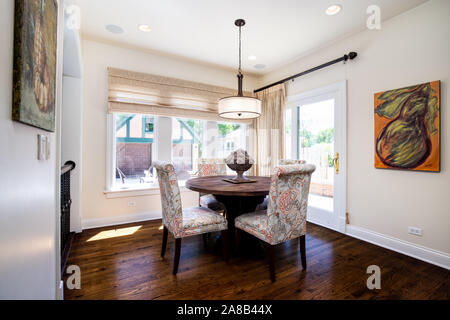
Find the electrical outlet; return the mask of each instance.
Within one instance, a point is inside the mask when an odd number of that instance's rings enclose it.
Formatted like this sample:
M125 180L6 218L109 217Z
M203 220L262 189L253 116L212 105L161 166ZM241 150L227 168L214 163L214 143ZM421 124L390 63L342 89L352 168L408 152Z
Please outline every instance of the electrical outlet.
M415 227L413 227L409 226L408 229L408 233L414 235L418 236L422 236L422 229Z
M128 206L131 207L136 207L136 202L133 200L129 200L128 202Z

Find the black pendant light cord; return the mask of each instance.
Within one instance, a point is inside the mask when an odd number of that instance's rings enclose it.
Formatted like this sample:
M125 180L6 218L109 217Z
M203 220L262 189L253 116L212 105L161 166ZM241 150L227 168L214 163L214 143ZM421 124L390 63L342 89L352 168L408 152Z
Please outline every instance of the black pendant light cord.
M241 26L239 26L239 74L243 73L241 71Z
M242 62L242 28L245 24L245 19L237 19L234 23L239 29L239 67L237 76L238 80L238 95L230 96L219 99L218 106L219 116L224 118L235 119L253 119L261 116L261 100L258 99L250 95L245 97L243 94L243 85Z
M241 29L245 24L245 20L241 19L239 19L235 21L235 25L239 27L239 63L238 76L237 74L238 80L238 96L243 96L243 87L242 82L243 84L242 64L241 58L242 54L242 34Z

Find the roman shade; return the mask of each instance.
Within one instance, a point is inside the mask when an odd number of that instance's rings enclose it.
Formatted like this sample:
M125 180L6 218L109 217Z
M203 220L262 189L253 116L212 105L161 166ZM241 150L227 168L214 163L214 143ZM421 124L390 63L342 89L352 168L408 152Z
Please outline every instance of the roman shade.
M116 112L125 113L140 113L164 116L199 119L215 121L231 121L218 116L218 100L223 97L235 95L235 90L227 88L173 78L118 69L109 67L108 70L108 112L112 113ZM234 120L233 118L232 122L250 123L252 121L246 120Z

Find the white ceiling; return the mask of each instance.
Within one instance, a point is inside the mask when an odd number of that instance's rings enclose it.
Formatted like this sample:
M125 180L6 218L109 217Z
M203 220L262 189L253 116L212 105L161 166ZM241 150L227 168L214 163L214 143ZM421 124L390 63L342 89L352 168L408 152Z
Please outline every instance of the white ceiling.
M365 11L369 5L376 4L381 8L382 21L391 18L428 0L266 0L68 0L81 8L82 35L88 38L111 42L164 54L171 55L229 68L237 68L238 58L238 28L233 25L236 18L244 18L248 23L243 29L243 71L259 74L266 73L326 44L364 29L368 15ZM326 16L325 11L328 6L337 3L343 8L339 14L332 16ZM109 23L122 27L125 32L121 34L113 34L104 29ZM138 30L138 24L149 24L153 32L145 33ZM265 64L265 69L255 69L256 64ZM253 61L248 60L248 55L254 55L258 58Z

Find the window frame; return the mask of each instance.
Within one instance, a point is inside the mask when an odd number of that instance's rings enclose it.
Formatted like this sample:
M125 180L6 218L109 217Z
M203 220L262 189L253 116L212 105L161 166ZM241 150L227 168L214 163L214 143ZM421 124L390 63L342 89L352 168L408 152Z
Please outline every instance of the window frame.
M122 188L116 186L116 159L116 150L117 146L116 142L116 123L115 118L118 113L107 113L107 135L106 158L106 185L104 193L109 198L123 197L153 194L159 194L159 186L157 182L150 185L133 187L129 185ZM154 116L154 142L152 145L152 161L158 158L158 116Z
M139 186L126 186L122 188L117 186L115 182L116 170L116 125L115 116L121 112L115 113L107 113L106 162L106 184L104 193L107 198L112 198L129 197L147 195L159 195L159 186L156 180L153 185ZM192 118L172 117L153 115L154 119L154 142L152 148L152 161L160 159L172 161L173 157L173 126L160 125L161 118L168 118L172 124L173 119L184 119L189 120ZM248 128L246 124L238 123L242 126L241 138L247 150L249 144L248 137ZM204 144L208 138L207 122L223 123L218 121L213 120L193 119L191 120L199 120L203 121L204 127ZM179 181L180 189L181 192L190 192L192 191L184 187L184 181ZM201 158L215 157L206 152L206 144ZM170 148L167 148L166 143L170 136ZM165 119L162 121L168 121Z
M292 108L292 130L294 130L294 121L295 123L295 135L292 136L293 149L290 151L294 154L297 154L298 148L298 127L299 123L298 114L298 106L305 105L321 100L335 99L335 109L334 126L335 132L334 151L340 153L339 174L334 177L335 192L333 214L327 224L314 218L311 213L308 217L308 221L315 223L345 234L346 228L347 192L347 94L347 83L345 80L336 83L301 93L291 95L287 97L287 104L286 109Z
M172 156L172 162L175 166L174 153L174 144L183 144L179 142L184 141L184 134L185 130L189 130L186 124L182 121L190 121L188 120L200 121L202 133L200 139L197 136L197 140L201 141L202 147L203 149L202 156L198 158L198 160L204 157L203 154L206 148L205 144L207 143L207 131L206 126L207 120L189 118L175 117L171 117L172 121L172 132L174 128L173 125L177 120L180 124L180 139L178 143L174 141L174 136L172 135L171 145L172 147L171 158ZM191 164L192 166L192 170L185 171L192 177L194 176L198 169L194 167L194 160ZM195 143L191 144L191 161L194 157L194 149L193 147ZM198 133L188 133L192 136L192 140L195 141L194 135Z

